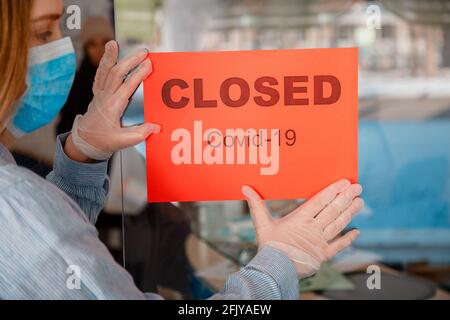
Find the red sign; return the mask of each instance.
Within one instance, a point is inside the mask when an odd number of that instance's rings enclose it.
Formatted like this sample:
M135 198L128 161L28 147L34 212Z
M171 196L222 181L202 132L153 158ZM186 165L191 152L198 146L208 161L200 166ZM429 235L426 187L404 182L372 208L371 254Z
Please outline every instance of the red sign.
M324 49L190 53L153 53L149 55L155 72L144 83L145 109L145 121L161 124L162 132L149 138L147 142L147 163L148 197L150 202L239 200L244 199L241 190L242 185L252 186L264 199L285 199L308 198L331 183L342 178L357 182L358 176L357 143L358 121L358 53L356 48Z

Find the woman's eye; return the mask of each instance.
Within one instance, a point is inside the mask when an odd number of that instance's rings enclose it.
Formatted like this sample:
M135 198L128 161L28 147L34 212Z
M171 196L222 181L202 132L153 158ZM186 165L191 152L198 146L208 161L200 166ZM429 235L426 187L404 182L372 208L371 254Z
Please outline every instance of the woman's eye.
M50 38L52 36L52 32L51 31L47 31L47 32L37 34L37 38L42 41L45 42L47 42Z

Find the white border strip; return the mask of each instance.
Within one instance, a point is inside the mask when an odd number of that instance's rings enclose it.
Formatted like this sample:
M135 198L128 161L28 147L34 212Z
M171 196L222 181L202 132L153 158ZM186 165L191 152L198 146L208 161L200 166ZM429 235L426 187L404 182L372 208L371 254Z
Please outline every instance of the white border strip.
M29 65L34 65L44 63L49 61L55 58L62 56L66 54L74 53L74 48L70 37L66 37L59 40L54 41L47 44L31 48L30 47L29 54L29 62L28 60Z

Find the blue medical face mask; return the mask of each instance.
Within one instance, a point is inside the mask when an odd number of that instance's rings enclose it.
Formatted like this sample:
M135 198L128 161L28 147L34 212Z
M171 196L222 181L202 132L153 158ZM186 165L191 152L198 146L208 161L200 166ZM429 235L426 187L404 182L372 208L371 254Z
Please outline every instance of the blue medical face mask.
M37 47L31 48L29 52L29 56L27 82L27 90L20 101L15 115L8 126L9 131L15 136L19 137L32 132L52 122L64 105L68 97L74 78L76 70L76 58L72 43L69 37L68 37Z

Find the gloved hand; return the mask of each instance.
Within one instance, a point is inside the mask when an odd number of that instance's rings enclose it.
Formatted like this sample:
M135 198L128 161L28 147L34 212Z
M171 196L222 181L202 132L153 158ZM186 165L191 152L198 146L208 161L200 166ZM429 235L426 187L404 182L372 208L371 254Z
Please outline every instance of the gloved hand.
M72 139L76 148L89 158L96 160L105 160L110 158L114 152L133 146L143 141L152 133L158 133L161 129L159 125L146 123L142 125L128 128L122 128L120 120L130 98L143 80L147 78L152 71L151 61L147 58L148 52L144 49L117 62L118 56L118 44L114 41L109 41L105 47L105 53L101 60L99 67L97 71L93 88L94 97L89 106L86 114L75 119L72 131ZM129 74L137 66L136 70Z
M341 237L337 237L349 223L356 213L362 209L364 202L358 197L362 192L362 187L357 184L352 185L348 180L341 180L326 188L288 215L278 219L273 218L258 194L248 186L243 186L242 191L247 199L255 228L259 247L270 246L279 250L286 254L294 264L300 278L305 278L314 274L320 267L323 262L333 257L340 251L351 245L359 234L358 230L352 230Z

